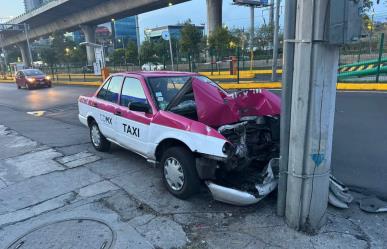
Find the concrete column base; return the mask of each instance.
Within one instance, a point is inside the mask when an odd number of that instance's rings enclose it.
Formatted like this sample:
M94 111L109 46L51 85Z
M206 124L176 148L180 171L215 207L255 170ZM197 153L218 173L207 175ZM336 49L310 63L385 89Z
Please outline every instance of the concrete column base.
M32 63L31 64L31 60L29 54L27 42L24 42L17 44L17 46L20 50L22 58L22 60L24 64L26 67L30 67Z

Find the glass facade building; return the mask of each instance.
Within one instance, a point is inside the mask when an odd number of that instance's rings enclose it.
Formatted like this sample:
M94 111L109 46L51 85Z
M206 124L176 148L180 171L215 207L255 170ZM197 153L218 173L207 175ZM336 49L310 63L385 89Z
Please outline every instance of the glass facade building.
M122 19L116 20L112 20L111 25L112 32L114 43L116 48L124 47L129 43L127 42L131 41L138 45L139 40L138 25L137 16L130 16L132 17L127 17Z

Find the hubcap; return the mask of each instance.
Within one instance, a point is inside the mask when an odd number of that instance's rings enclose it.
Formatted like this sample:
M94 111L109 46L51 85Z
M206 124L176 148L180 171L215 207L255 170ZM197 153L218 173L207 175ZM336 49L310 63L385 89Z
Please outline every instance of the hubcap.
M95 125L93 125L91 131L91 138L94 145L98 147L100 144L100 139L101 141L100 134L98 127Z
M184 174L181 165L178 160L172 157L170 157L165 161L164 166L164 173L166 180L168 184L173 190L177 191L181 190L184 184Z

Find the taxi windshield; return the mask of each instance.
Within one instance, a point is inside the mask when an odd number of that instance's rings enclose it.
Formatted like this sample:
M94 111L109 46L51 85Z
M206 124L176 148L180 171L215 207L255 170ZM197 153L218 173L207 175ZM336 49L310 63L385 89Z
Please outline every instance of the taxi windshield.
M161 110L165 110L165 109L173 98L174 98L179 91L189 80L192 76L166 76L168 77L162 76L164 77L149 77L148 82L158 105Z

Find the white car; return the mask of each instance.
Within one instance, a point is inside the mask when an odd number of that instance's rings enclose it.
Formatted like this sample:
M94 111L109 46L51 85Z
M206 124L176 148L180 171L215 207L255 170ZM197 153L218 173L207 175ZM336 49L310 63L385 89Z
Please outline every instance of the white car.
M163 65L159 63L151 63L149 62L141 66L142 71L159 71L164 70L164 65Z

